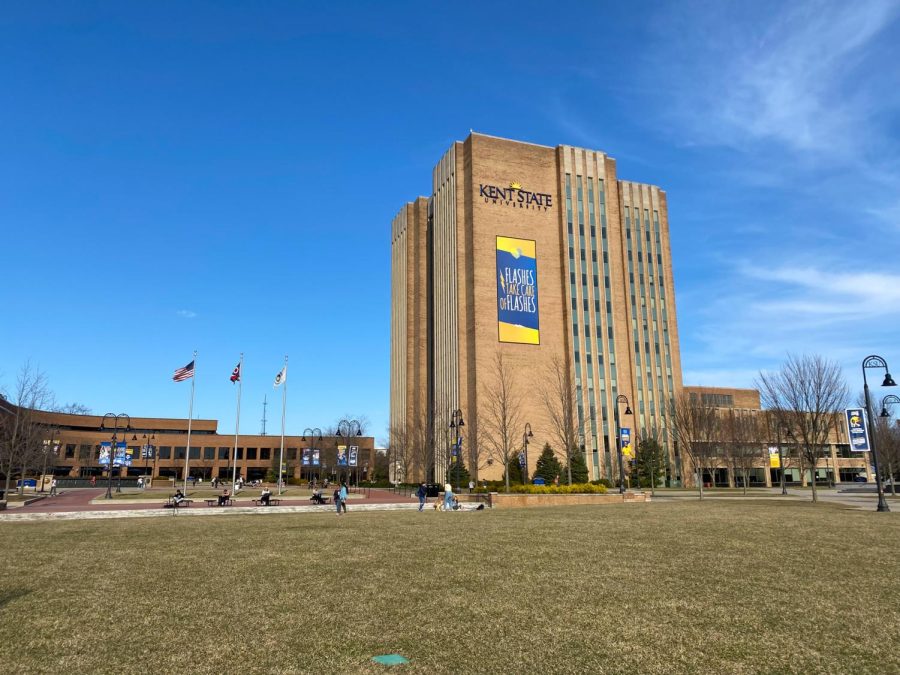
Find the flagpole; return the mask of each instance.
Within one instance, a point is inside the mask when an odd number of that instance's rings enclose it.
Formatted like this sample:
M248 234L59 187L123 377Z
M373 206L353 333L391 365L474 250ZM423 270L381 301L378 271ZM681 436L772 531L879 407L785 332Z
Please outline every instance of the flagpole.
M237 405L235 432L235 438L232 459L232 492L235 493L236 475L236 465L238 445L240 412L243 371L242 365L243 363L243 354L241 352L238 373L238 382Z
M187 496L188 492L187 485L189 470L189 463L192 422L192 414L195 390L196 372L196 363L197 351L195 350L193 354L193 360L194 366L191 379L192 383L189 410L189 414L187 440L187 444L185 456L184 489L184 495Z
M282 480L283 464L284 448L285 426L286 400L287 385L286 382L286 370L288 361L288 357L286 354L284 367L285 377L282 384L283 388L283 404L281 430L281 443L279 467L278 479L279 491L278 495L282 494L283 481Z

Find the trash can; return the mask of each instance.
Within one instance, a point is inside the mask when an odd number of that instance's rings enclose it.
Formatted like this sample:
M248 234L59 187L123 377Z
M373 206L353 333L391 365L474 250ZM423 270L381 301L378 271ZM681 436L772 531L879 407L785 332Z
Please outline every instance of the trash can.
M438 497L443 488L441 485L435 483L431 483L426 485L427 497L432 498Z

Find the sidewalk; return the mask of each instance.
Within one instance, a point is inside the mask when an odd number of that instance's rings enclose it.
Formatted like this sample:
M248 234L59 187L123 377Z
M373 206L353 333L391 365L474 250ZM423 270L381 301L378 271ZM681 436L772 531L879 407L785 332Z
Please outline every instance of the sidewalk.
M189 507L178 509L177 514L171 509L161 509L161 503L168 497L166 493L160 492L159 499L129 500L92 501L103 497L107 489L89 488L67 490L54 497L48 497L32 504L0 512L0 522L10 521L58 520L134 517L143 517L245 514L298 513L334 512L334 505L319 506L310 504L308 498L294 499L285 499L281 505L268 507L254 506L250 503L251 493L246 491L247 502L240 502L230 507L208 507L201 501ZM392 510L402 510L419 507L417 500L392 493L385 489L372 489L367 497L362 493L353 493L348 504L349 511Z

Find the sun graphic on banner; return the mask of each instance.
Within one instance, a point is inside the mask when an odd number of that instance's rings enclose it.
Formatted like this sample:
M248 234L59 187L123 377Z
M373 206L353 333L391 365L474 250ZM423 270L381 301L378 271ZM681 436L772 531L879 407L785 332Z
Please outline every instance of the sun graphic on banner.
M522 186L520 182L515 181L510 183L510 187L511 189L520 190Z

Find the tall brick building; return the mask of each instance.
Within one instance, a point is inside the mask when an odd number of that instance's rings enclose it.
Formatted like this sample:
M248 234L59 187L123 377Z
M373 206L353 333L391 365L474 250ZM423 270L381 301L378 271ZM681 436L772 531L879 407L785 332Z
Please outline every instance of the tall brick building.
M406 204L394 219L392 232L391 445L409 447L406 471L444 481L457 430L448 430L453 411L460 410L464 419L462 453L467 466L483 478L498 478L504 471L489 448L497 446L498 361L502 360L514 394L515 410L512 446L522 446L526 421L534 435L529 438L528 467L531 474L545 441L560 449L547 397L547 383L561 367L568 373L575 395L576 445L584 454L591 478L615 478L617 471L614 407L617 395L627 395L634 415L625 417L625 405L620 406L621 424L638 437L656 431L668 454L667 477L674 485L682 481L680 460L663 426L663 402L682 389L666 194L659 187L619 180L614 159L599 151L567 146L548 147L472 133L465 141L454 143L434 168L431 195Z

